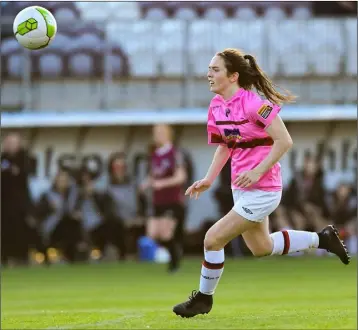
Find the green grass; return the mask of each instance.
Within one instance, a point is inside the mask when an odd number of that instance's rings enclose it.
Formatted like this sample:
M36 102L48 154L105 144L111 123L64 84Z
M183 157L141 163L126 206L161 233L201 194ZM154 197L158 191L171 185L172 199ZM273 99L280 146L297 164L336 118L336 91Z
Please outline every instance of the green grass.
M210 314L189 319L183 319L172 313L172 306L185 300L193 289L198 289L201 259L186 260L181 271L173 275L167 275L165 265L128 262L124 264L107 264L64 266L54 266L48 269L42 267L7 269L2 272L2 329L41 329L50 328L73 329L160 329L357 329L356 282L356 259L348 266L342 265L336 257L315 258L281 257L275 258L226 260L224 273L215 296L213 309Z

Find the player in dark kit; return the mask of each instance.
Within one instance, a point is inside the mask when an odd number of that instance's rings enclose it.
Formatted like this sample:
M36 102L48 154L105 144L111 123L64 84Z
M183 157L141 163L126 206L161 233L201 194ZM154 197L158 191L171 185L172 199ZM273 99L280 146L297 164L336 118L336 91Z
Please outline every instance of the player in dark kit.
M175 230L178 222L183 220L184 214L184 192L182 188L187 176L181 152L178 151L173 144L173 136L171 127L167 125L162 124L154 126L153 131L153 137L155 146L150 155L150 172L148 177L142 185L142 190L152 187L153 195L153 214L149 219L147 225L147 235L154 240L168 249L171 259L169 266L169 271L172 272L177 270L179 266L180 253L179 248L175 241L174 236Z

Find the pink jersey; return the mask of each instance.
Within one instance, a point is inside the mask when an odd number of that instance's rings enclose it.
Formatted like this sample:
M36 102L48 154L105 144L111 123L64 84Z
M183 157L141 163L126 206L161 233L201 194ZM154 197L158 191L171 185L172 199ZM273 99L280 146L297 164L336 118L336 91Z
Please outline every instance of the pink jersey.
M251 91L240 88L230 100L226 101L219 95L214 96L210 104L208 114L208 122L207 127L209 144L220 144L227 145L231 150L231 171L232 189L240 189L245 190L258 189L268 191L278 191L282 190L281 167L278 162L262 176L258 182L247 188L238 188L233 182L241 172L253 169L268 155L272 148L273 142L272 138L267 134L265 130L280 111L280 107L260 98L258 95Z

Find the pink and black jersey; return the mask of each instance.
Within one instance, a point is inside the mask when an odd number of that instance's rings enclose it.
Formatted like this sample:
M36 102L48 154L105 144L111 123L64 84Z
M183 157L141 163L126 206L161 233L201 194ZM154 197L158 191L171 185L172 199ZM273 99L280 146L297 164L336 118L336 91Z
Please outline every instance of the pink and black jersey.
M181 152L176 149L173 145L167 145L155 149L151 156L151 166L150 171L153 179L165 179L170 177L174 175L176 168L183 165L183 158ZM153 201L154 205L165 205L179 203L183 203L183 190L181 185L179 185L153 191Z
M232 182L236 179L237 175L241 172L255 168L270 152L273 144L272 138L267 134L265 130L280 111L280 107L260 98L256 93L240 88L236 94L229 100L225 101L221 96L217 95L211 101L208 113L208 120L207 127L209 144L221 144L226 145L232 150L231 161ZM239 189L246 190L257 189L269 191L278 191L282 190L281 168L279 163L276 163L268 172L263 175L257 183L247 188L239 188L232 183L232 189Z

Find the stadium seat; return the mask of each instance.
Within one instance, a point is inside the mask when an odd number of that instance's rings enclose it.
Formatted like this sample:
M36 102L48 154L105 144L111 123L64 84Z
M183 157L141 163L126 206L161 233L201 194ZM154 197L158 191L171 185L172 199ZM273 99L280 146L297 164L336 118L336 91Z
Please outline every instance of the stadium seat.
M68 23L78 18L80 14L67 7L60 7L62 8L58 8L54 13L54 15L58 23L61 22L66 22Z
M184 56L183 51L185 44L184 36L185 28L185 23L181 20L176 20L170 19L162 22L160 29L158 41L156 44L157 53L161 67L161 73L167 76L181 76L185 73L184 62Z
M270 6L265 9L263 16L265 19L274 20L281 20L286 18L286 14L283 8L276 6Z
M303 20L311 18L313 14L310 8L306 6L297 6L292 9L292 13L291 18L295 19L299 19L299 20L303 19Z
M68 73L70 77L98 77L103 75L103 47L101 50L98 46L96 50L92 47L83 45L81 39L68 55Z
M189 59L192 73L196 76L200 76L206 75L209 62L217 49L217 44L213 42L216 41L215 36L218 26L211 21L198 20L192 22L189 27L189 39L188 43L189 49Z
M108 48L109 53L108 62L109 66L110 74L113 78L126 77L128 77L130 73L130 70L128 62L128 57L126 56L121 48L114 46L109 46L109 50ZM106 59L104 56L104 61L106 61ZM104 54L106 55L106 51ZM104 66L102 67L105 67L105 63Z
M249 20L257 18L257 13L255 9L251 7L238 7L238 8L234 10L234 16L235 18L245 20Z
M339 74L341 71L343 59L343 42L341 37L343 33L341 22L336 20L324 19L317 19L309 22L307 33L314 41L307 44L305 52L306 52L313 69L314 74L330 76Z
M90 31L86 32L82 30L82 33L78 35L76 39L78 47L90 47L96 50L98 50L102 49L104 42L103 38L102 40L99 35Z
M284 21L274 22L267 22L265 35L268 36L267 44L269 45L269 52L266 57L268 61L268 72L271 74L284 74L288 76L303 76L309 73L307 50L308 44L316 42L316 40L312 38L307 38L307 22L303 21L285 20ZM296 32L300 30L300 34Z
M205 19L214 19L214 20L218 19L220 19L218 20L227 18L227 14L225 9L224 8L212 7L205 10L204 15L203 15Z
M50 48L46 48L41 51L41 53L37 54L35 57L36 62L35 67L36 68L35 73L37 77L46 78L55 78L62 77L66 75L66 70L64 61L65 57L64 52L59 49Z
M177 19L190 20L196 19L198 16L198 14L195 8L187 7L181 7L177 9L176 9L174 13L173 17Z
M19 44L15 38L11 37L12 38L8 38L1 41L1 45L0 49L1 55L5 55L9 54L9 53L21 48L20 44Z
M74 37L71 37L60 32L58 32L56 36L53 41L52 41L48 47L48 49L57 49L61 50L66 51L70 50L72 48L72 44L75 39Z
M157 74L158 64L158 59L156 55L155 45L158 40L157 35L157 30L159 26L156 22L149 20L141 20L132 25L132 32L131 30L132 39L128 49L131 71L134 76L150 77Z
M347 48L345 56L346 56L346 65L345 70L348 75L353 76L357 76L357 20L355 19L351 19L351 18L345 21L345 30L346 42Z
M146 19L158 20L165 19L168 17L167 11L163 8L155 7L153 8L149 8L146 12L146 13L144 17Z
M205 12L212 8L221 9L225 12L225 17L228 17L227 12L231 10L233 7L234 2L220 1L200 1L195 3L198 11L201 15L205 15Z
M19 48L8 52L3 58L4 59L3 63L4 67L3 69L5 74L3 78L8 78L17 79L21 78L24 74L24 70L26 70L24 58L24 50L23 48ZM32 63L30 66L31 74L33 74L34 70L33 60L33 56L29 53L29 58Z
M141 15L139 6L137 2L131 2L125 1L127 2L108 2L109 7L111 11L110 17L116 19L139 19Z
M76 2L77 7L81 13L81 17L87 20L106 20L110 14L111 11L109 7L108 3L104 2L87 1L85 2Z
M106 36L110 42L116 45L120 45L123 50L128 53L131 49L131 45L135 42L133 38L133 25L141 23L134 21L125 22L127 21L110 21L106 26Z
M218 28L218 35L216 41L217 48L222 49L229 47L239 48L245 53L254 55L262 66L264 66L264 61L266 57L262 55L263 50L262 46L263 35L265 30L264 27L264 22L261 20L248 21L232 20L226 20L221 22Z

